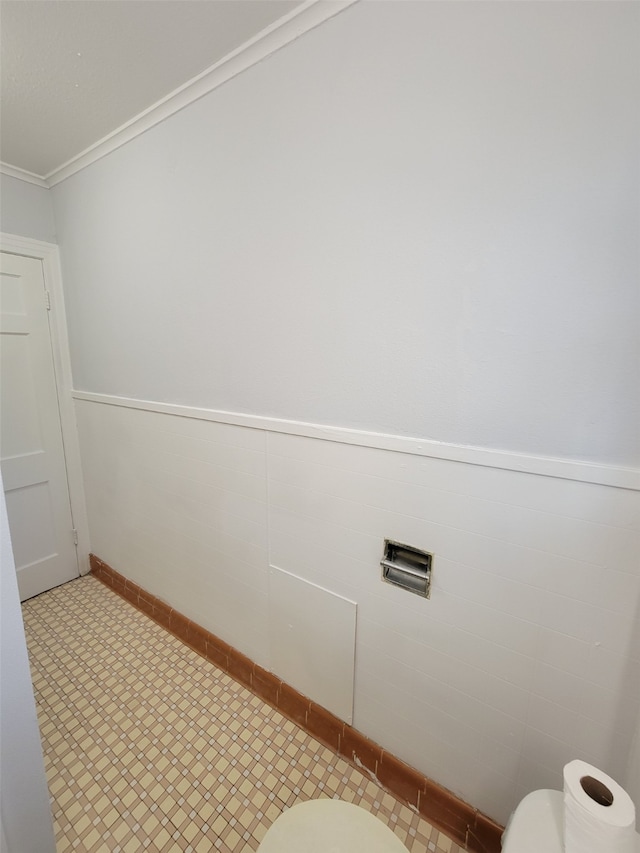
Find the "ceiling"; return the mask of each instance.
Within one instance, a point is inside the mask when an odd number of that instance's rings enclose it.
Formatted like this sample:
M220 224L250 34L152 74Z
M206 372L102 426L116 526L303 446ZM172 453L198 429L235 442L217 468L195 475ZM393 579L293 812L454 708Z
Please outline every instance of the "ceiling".
M215 65L268 28L312 4L304 0L0 0L0 72L1 90L0 159L2 163L44 179L195 77Z

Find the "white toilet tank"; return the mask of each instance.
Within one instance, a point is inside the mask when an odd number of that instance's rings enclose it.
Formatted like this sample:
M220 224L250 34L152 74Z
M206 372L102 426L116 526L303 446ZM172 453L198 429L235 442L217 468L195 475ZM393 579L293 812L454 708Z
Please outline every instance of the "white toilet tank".
M528 794L520 803L512 815L502 836L502 853L564 853L563 829L564 815L564 796L562 791L543 789ZM640 835L636 835L637 852L640 853Z
M563 853L563 793L555 790L542 789L528 794L520 803L512 815L502 836L502 853Z

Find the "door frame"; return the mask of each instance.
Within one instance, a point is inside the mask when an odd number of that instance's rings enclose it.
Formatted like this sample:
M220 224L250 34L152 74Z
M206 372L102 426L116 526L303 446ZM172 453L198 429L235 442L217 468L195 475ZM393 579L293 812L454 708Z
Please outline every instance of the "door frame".
M77 533L77 556L80 575L86 575L90 570L89 558L90 543L79 442L73 397L73 385L59 249L58 245L26 237L0 232L0 251L40 260L42 264L45 288L49 293L51 308L48 315L55 378L73 525Z

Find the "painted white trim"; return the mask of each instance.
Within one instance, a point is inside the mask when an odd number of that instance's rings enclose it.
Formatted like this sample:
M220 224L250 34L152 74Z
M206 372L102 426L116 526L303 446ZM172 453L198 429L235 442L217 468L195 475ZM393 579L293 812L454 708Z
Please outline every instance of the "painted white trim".
M0 173L47 189L50 185L44 177L36 174L0 161Z
M228 54L216 63L167 95L126 123L45 176L45 186L52 187L105 156L166 119L302 35L352 5L359 0L307 0Z
M86 509L79 443L72 392L73 386L59 252L58 245L5 233L0 233L0 251L37 259L42 261L45 285L50 294L52 309L49 315L49 322L60 415L73 523L78 535L77 555L81 574L88 574L90 546L88 519Z
M77 400L240 426L404 453L476 465L640 491L640 470L562 459L529 455L478 447L452 444L422 439L245 414L163 403L73 390L72 397Z

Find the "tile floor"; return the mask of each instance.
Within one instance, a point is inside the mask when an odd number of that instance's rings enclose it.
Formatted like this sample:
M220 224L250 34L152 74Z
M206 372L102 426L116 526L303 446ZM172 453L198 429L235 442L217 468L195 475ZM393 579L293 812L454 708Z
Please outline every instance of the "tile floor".
M255 850L277 815L297 802L320 797L337 797L362 805L388 824L412 853L459 853L461 848L362 773L189 648L92 577L83 577L24 603L23 611L59 853L136 853L143 850L236 853Z

